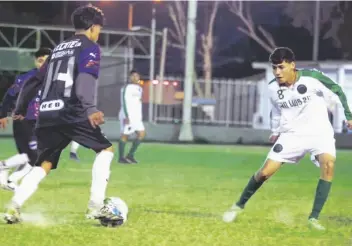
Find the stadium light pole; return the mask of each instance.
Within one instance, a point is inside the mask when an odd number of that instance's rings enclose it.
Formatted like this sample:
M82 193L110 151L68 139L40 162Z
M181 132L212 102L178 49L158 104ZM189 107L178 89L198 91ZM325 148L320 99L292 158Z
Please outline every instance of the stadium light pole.
M186 50L186 57L184 87L183 113L181 129L180 128L179 141L193 141L194 137L193 137L191 121L192 117L192 108L193 86L194 65L195 59L195 51L196 29L197 5L197 0L188 0L188 15L187 27Z
M316 0L315 9L314 29L313 40L313 61L317 62L318 61L319 47L320 27L320 0Z

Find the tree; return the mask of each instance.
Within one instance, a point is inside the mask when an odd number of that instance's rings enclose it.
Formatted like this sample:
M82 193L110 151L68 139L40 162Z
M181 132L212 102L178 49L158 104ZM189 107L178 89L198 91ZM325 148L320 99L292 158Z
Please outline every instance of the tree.
M204 92L195 78L194 81L196 93L199 97L204 97L211 98L212 65L212 57L214 49L214 26L219 4L219 2L213 2L211 10L209 20L204 33L196 32L199 34L201 43L200 49L197 49L197 54L201 56L203 61L203 73L205 81L205 86ZM172 47L177 48L181 50L183 54L183 58L185 58L186 35L187 19L186 7L185 2L177 1L176 0L168 5L169 16L172 21L175 30L170 30L170 34L173 40L168 44Z
M344 13L348 4L342 6L338 1L328 1L330 2L320 1L320 14L319 27L321 35L323 39L327 39L331 38L336 47L340 47L341 43L338 34L339 27L344 21ZM287 2L287 3L283 13L291 19L291 24L296 28L302 27L309 31L309 32L313 37L314 31L315 9L316 1L300 2L291 2Z
M260 25L255 24L253 20L253 14L250 8L251 2L238 1L229 1L227 3L231 12L240 19L244 26L237 27L237 29L255 41L269 53L278 45L272 35ZM338 34L339 28L344 22L345 17L345 13L348 7L348 3L342 5L339 1L329 2L322 1L320 4L320 16L319 29L323 39L332 39L336 47L341 47L341 42ZM315 9L315 1L308 2L300 1L289 1L284 3L277 3L276 7L281 8L277 11L282 11L284 15L290 19L290 24L297 28L305 28L313 37L314 31Z
M237 27L238 30L246 35L255 41L269 53L271 53L277 46L272 35L267 31L260 25L256 25L253 20L251 11L250 6L251 2L235 1L229 1L227 3L229 7L230 12L239 18L244 25L244 27L241 26Z

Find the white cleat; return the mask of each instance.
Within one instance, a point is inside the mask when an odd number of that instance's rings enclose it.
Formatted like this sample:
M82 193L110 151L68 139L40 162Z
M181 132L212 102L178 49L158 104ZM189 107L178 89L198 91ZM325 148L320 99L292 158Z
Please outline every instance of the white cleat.
M223 215L223 221L227 223L233 222L236 218L238 215L239 214L244 210L236 205L234 205L229 209L231 210L226 211Z
M308 219L308 223L310 227L317 230L322 231L326 230L324 226L322 225L321 224L318 219L313 218L309 218L311 219Z
M17 188L18 187L15 182L6 181L8 182L5 184L1 184L0 186L2 189L10 191L15 192L15 191Z

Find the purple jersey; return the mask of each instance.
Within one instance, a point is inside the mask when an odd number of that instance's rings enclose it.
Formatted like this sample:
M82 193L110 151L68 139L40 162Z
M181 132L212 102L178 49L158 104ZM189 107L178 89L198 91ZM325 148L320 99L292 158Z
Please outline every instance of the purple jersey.
M38 70L37 69L33 69L24 74L19 75L15 78L15 82L13 84L8 90L5 96L3 101L3 105L5 105L4 110L4 111L8 111L12 109L13 109L13 105L15 104L17 97L21 90L23 86L25 81L32 77L36 74ZM27 111L25 117L26 119L31 120L36 120L38 116L39 106L39 97L37 94L30 102L28 105ZM3 112L6 113L8 112Z

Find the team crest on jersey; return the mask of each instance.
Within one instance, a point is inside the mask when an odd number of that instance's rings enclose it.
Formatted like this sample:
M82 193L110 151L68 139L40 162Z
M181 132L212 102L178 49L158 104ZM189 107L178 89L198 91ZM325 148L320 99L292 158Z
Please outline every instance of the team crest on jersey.
M305 94L307 91L307 87L304 85L302 84L297 87L297 91L301 94Z
M283 146L281 144L277 144L273 147L273 151L276 153L280 153L283 149Z

